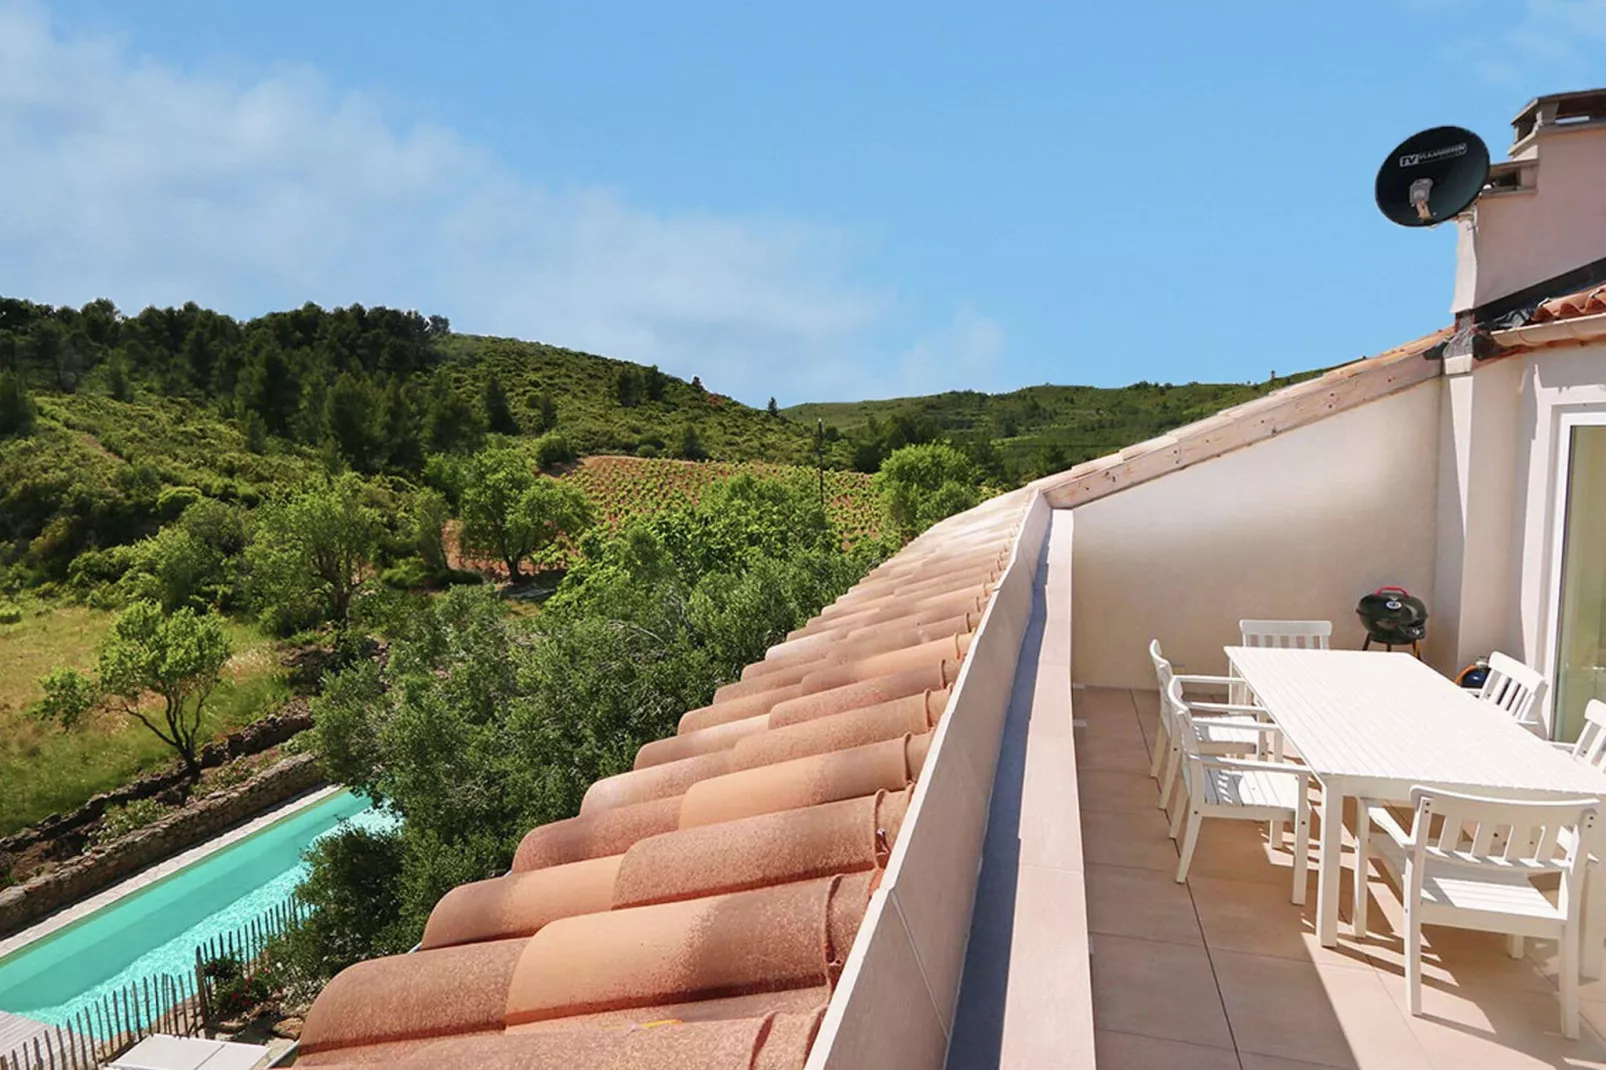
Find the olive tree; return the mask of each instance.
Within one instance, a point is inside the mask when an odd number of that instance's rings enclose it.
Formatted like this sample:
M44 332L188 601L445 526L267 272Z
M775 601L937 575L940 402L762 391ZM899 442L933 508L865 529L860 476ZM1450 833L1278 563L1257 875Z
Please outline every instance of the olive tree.
M583 493L571 484L553 478L536 476L529 458L519 449L490 449L476 456L462 493L461 515L462 521L461 539L465 549L501 560L506 565L511 582L519 582L523 560L557 542L563 536L577 534L592 523L592 511Z
M117 619L100 647L99 674L103 690L120 701L124 713L140 722L178 754L189 774L199 774L198 750L201 739L204 708L231 653L222 618L214 612L198 613L188 607L166 615L154 601L138 601L127 608ZM161 699L160 712L148 711L150 696Z
M365 486L358 476L348 473L285 501L265 506L259 511L256 533L247 552L253 590L270 623L282 630L321 619L346 623L352 603L371 573L384 528L380 513L368 503Z

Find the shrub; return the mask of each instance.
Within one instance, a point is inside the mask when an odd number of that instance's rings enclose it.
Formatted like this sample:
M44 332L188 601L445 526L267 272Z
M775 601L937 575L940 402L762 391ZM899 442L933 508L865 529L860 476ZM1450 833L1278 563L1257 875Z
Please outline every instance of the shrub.
M170 808L151 798L133 800L127 803L109 808L89 838L92 845L101 846L108 844L132 832L150 825L170 812Z
M541 436L535 443L535 456L537 465L544 470L549 470L557 465L574 461L577 455L573 446L563 434L554 431Z
M963 453L944 443L900 447L886 458L875 478L875 485L891 524L902 536L911 537L945 517L972 507L982 499L979 472Z
M385 586L399 590L416 590L423 589L431 585L435 572L419 557L409 557L380 573L380 580Z
M92 679L77 670L66 667L57 667L39 679L45 697L32 710L35 717L57 724L65 731L70 731L77 727L85 715L99 703L101 695L98 687Z
M253 972L248 971L235 955L230 954L211 959L202 966L202 973L211 985L211 1008L219 1018L231 1018L243 1016L272 997L272 990L267 979Z
M201 500L203 496L198 488L187 486L178 486L165 489L157 496L156 503L157 514L165 521L176 519L192 505Z
M7 602L0 602L0 625L20 623L23 616L22 609L13 603Z

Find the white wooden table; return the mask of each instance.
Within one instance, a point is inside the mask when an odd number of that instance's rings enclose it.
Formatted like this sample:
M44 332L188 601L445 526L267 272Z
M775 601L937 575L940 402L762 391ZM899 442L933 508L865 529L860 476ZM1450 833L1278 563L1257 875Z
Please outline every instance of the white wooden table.
M1337 941L1343 806L1346 796L1391 802L1408 802L1412 786L1421 785L1507 798L1584 797L1606 799L1606 775L1584 766L1406 653L1229 647L1225 649L1234 674L1242 678L1323 786L1316 930L1322 945L1332 947Z

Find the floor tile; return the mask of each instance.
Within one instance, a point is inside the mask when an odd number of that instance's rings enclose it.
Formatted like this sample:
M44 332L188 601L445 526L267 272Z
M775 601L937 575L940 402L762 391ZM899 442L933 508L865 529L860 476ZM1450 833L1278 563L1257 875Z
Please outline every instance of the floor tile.
M1095 1030L1096 1070L1240 1070L1239 1057L1231 1050L1103 1030Z
M1175 884L1170 874L1153 870L1105 865L1087 865L1085 872L1089 925L1092 932L1197 946L1203 945L1198 919L1187 886Z
M1233 1043L1208 956L1203 949L1099 934L1091 937L1094 1021L1097 1028L1230 1049Z
M1358 1066L1316 967L1308 961L1211 951L1211 958L1237 1050L1312 1061L1325 1066L1345 1068Z
M1177 851L1168 836L1166 823L1162 813L1156 809L1125 811L1082 811L1081 818L1084 865L1097 863L1143 868L1175 874L1178 858Z
M1310 902L1303 908L1291 903L1286 884L1190 876L1189 886L1205 938L1212 951L1265 955L1318 964L1363 969L1372 967L1365 950L1354 942L1343 938L1338 949L1322 948L1314 936L1314 907Z
M1078 730L1075 734L1076 764L1079 771L1085 769L1110 769L1146 772L1149 766L1149 751L1140 739L1120 738L1114 740L1093 736L1085 731Z
M1156 781L1150 778L1146 771L1079 769L1077 775L1079 801L1082 810L1156 810L1159 795Z
M1379 972L1378 976L1405 1019L1409 1028L1437 1070L1459 1070L1470 1067L1504 1070L1508 1067L1606 1067L1606 1047L1587 1024L1579 1041L1568 1041L1560 1035L1559 1001L1554 993L1485 989L1446 989L1424 983L1421 1016L1408 1015L1404 981Z

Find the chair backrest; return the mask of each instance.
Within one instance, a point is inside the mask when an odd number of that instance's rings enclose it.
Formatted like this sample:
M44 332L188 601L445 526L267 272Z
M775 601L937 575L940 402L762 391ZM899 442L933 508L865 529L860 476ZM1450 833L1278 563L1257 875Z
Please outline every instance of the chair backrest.
M1478 696L1481 700L1491 703L1509 714L1520 724L1529 725L1538 724L1533 709L1539 691L1545 682L1542 674L1505 654L1496 651L1489 657L1489 672Z
M1572 753L1573 758L1598 770L1606 771L1606 703L1599 699L1589 699L1584 712L1585 722L1573 746Z
M1172 665L1162 652L1158 639L1152 639L1149 648L1149 652L1154 665L1157 677L1158 689L1163 697L1167 694L1174 672Z
M1558 871L1563 874L1561 908L1564 912L1577 905L1578 881L1591 851L1596 849L1600 799L1528 801L1489 798L1418 787L1410 793L1415 812L1412 834L1413 880L1420 881L1424 863L1435 857L1450 857L1458 872L1470 877L1479 869L1508 879L1514 871L1531 875ZM1432 831L1435 818L1441 821L1437 832ZM1409 890L1413 896L1419 893L1419 886Z
M1168 707L1173 721L1175 732L1180 741L1185 759L1199 757L1198 740L1193 728L1192 713L1183 695L1183 681L1172 679L1169 683L1162 700L1163 704Z
M1272 647L1314 649L1329 649L1332 626L1331 621L1307 620L1262 620L1246 619L1239 622L1243 647Z

